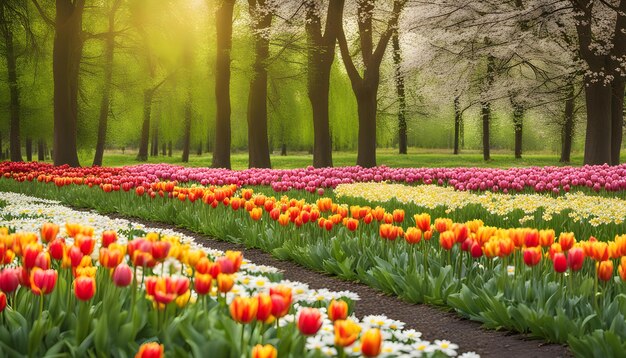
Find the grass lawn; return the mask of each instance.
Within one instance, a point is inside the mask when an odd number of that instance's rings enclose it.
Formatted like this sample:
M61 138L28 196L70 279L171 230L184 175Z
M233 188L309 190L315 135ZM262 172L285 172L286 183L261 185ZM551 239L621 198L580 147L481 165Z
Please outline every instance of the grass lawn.
M492 161L484 162L481 152L468 150L458 155L453 155L449 150L429 149L418 149L412 148L407 155L398 155L396 149L379 149L377 155L378 164L393 167L498 167L503 168L529 166L561 166L558 155L551 153L532 153L523 155L523 159L515 159L513 154L509 151L492 151ZM277 154L271 156L272 166L279 169L301 168L312 164L312 155L300 152L284 156ZM148 163L165 163L199 167L211 166L211 153L206 153L200 156L191 154L189 163L181 163L181 152L174 152L172 157L162 156L150 157ZM123 153L119 151L105 151L103 166L119 166L137 164L135 151ZM356 164L356 152L333 152L334 166L351 166ZM237 152L232 154L231 159L233 169L241 170L247 168L248 156L247 152ZM92 162L92 153L82 152L80 156L81 164L88 165ZM582 153L577 153L572 155L571 165L582 165L583 159ZM626 159L626 155L622 158Z

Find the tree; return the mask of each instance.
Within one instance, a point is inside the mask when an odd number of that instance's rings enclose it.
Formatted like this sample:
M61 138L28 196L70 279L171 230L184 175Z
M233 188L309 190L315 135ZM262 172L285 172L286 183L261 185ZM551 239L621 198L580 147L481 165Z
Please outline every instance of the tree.
M313 167L329 167L333 166L332 155L332 147L330 134L329 105L330 73L335 56L335 48L338 34L340 30L344 4L344 0L330 0L327 11L325 29L323 35L319 4L314 0L305 0L306 15L307 53L308 66L307 70L307 83L308 97L312 107L314 132Z
M94 166L101 166L102 164L104 149L106 141L107 125L109 113L113 70L113 64L115 49L115 18L118 10L122 4L122 0L115 0L108 14L108 31L103 34L105 43L104 48L104 83L102 89L102 94L100 106L98 126L98 131L96 148L93 163Z
M584 160L585 164L618 164L622 138L623 124L624 87L626 76L624 69L626 62L626 0L621 0L618 5L612 5L617 2L586 0L570 0L574 10L575 27L578 38L579 53L586 66L586 70L584 78L587 113L587 121Z
M362 76L357 69L350 53L343 26L341 28L338 39L342 58L358 104L358 115L359 119L357 165L368 167L376 166L376 126L378 91L380 83L380 69L384 54L406 1L407 0L394 0L390 19L387 22L386 28L381 35L375 49L373 41L373 25L374 3L369 0L356 0L361 57L364 69Z
M28 18L27 5L23 1L5 0L0 5L0 29L4 42L4 55L7 65L7 75L10 98L9 106L10 126L9 143L10 141L10 161L22 161L21 149L20 126L20 98L17 74L17 55L14 42L15 32L18 26L24 27L28 39L32 39L33 35L30 26L30 19Z
M231 58L230 54L232 47L232 25L233 11L235 0L219 0L216 13L217 48L216 59L215 85L216 107L216 131L213 155L212 166L218 168L230 168L231 125L230 120L231 113L230 92L230 62Z
M249 168L271 168L268 137L267 102L267 63L269 56L269 36L268 31L272 21L272 5L271 1L265 0L248 0L249 8L249 12L251 17L254 37L255 58L253 66L253 73L250 82L250 89L248 99L248 109L247 113L248 127L248 136Z
M82 28L82 21L85 4L85 0L56 0L56 14L54 20L50 19L37 0L32 0L45 22L54 27L55 31L53 50L54 111L54 134L53 149L54 165L60 165L67 164L74 167L80 166L77 153L78 90L79 71L83 45Z

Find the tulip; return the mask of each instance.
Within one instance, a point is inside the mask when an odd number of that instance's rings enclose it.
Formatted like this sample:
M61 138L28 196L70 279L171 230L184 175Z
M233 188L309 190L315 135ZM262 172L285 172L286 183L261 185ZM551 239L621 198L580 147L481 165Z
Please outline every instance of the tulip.
M404 221L405 214L404 210L400 209L395 209L393 212L393 221L397 223L400 223Z
M263 210L264 209L256 207L258 208L253 208L253 209L249 211L250 218L255 221L259 221L262 218Z
M274 317L279 318L284 316L289 313L291 302L286 300L284 297L278 294L270 294L271 304L271 312Z
M259 344L252 348L251 357L254 358L276 358L277 356L277 352L276 348L271 345L268 344L264 346Z
M572 248L576 241L576 240L573 233L568 233L564 232L559 235L558 243L559 243L561 247L563 252L567 251Z
M558 252L560 253L555 253L553 259L553 264L555 272L560 273L564 273L567 269L567 260L566 256L562 253Z
M457 243L461 243L465 241L469 236L469 230L467 226L463 224L454 223L452 227L452 231L453 231L455 236L455 240Z
M62 260L64 255L65 249L65 244L64 240L60 238L57 238L53 240L48 244L48 251L50 254L51 258L58 261L58 260Z
M131 269L126 263L122 263L117 265L114 270L112 275L112 279L115 285L119 287L125 287L131 284L133 278L133 274Z
M59 231L59 226L55 224L51 223L44 223L42 226L40 231L42 240L43 241L47 243L55 239Z
M414 219L417 227L423 232L428 231L430 231L431 222L431 218L429 214L423 213L422 214L418 214L414 215Z
M164 358L164 346L159 344L155 342L148 342L150 343L145 343L141 345L139 350L135 357L136 358Z
M152 244L152 247L151 252L152 256L156 261L160 261L164 260L167 256L169 252L171 247L171 243L167 241L157 241Z
M483 255L483 251L481 246L476 242L474 241L471 246L470 249L470 253L473 258L478 258L482 256Z
M530 247L532 248L527 248L523 250L523 259L525 264L529 266L534 266L538 264L540 262L542 254L541 249L540 247Z
M240 323L245 324L252 322L256 318L258 307L258 298L246 298L238 296L233 299L230 305L230 312L231 316L235 321Z
M205 295L211 292L212 284L213 279L211 275L196 272L194 279L194 289L198 295Z
M230 291L234 285L234 280L232 276L232 275L221 273L217 275L217 283L218 291L222 293L226 293Z
M382 338L381 333L379 329L374 328L366 331L361 338L361 353L366 357L375 357L379 355L381 351L382 342Z
M117 241L117 233L114 231L104 231L102 234L102 247L106 248L111 244Z
M322 325L322 320L320 311L318 309L306 307L301 310L299 314L297 326L301 333L306 336L310 336L314 335L318 332Z
M346 220L346 225L345 225L348 229L350 231L355 231L358 227L358 223L360 222L356 219L350 218Z
M79 247L81 252L85 255L89 255L92 253L95 246L95 241L91 236L87 236L80 234L76 236L76 240L75 245Z
M114 268L122 262L123 256L122 252L116 249L102 248L101 247L99 255L99 261L102 266L110 269Z
M230 251L226 251L225 256L218 258L216 262L220 267L220 272L227 274L231 274L237 272L241 265L243 258L241 252L237 251L232 251L228 250Z
M622 281L626 281L626 256L622 256L624 257L621 257L619 266L618 267L618 272L620 277ZM0 286L1 288L1 283Z
M456 241L455 236L453 231L445 231L440 233L439 239L440 245L443 249L448 250L452 249Z
M334 321L335 345L339 346L344 347L348 346L355 342L361 330L360 326L351 320L338 320Z
M84 256L79 247L75 246L73 246L69 248L69 250L68 255L71 261L71 266L73 267L77 267L80 263L83 257Z
M422 231L419 229L415 227L409 227L406 232L404 236L407 243L412 244L416 244L420 242L422 237Z
M605 242L593 242L591 245L591 251L590 253L593 259L597 261L604 261L609 259L609 247L607 243Z
M58 275L57 271L51 269L45 270L39 268L35 268L30 272L31 291L36 295L45 295L50 293L53 291L57 281Z
M539 237L540 245L543 247L547 247L551 246L554 242L555 234L554 230L550 229L551 230L540 230L539 233Z
M348 317L348 305L345 301L341 300L333 300L329 303L328 310L328 317L331 321L344 320Z
M0 291L0 313L6 308L7 302L7 298L5 293Z
M577 271L581 269L583 265L585 257L584 250L578 247L574 247L568 250L568 264L569 268L573 271Z
M609 281L613 276L614 265L612 260L606 260L600 262L596 264L597 266L597 275L599 280L605 281Z
M447 218L438 218L436 219L435 220L435 229L440 233L442 233L446 231L451 230L452 226L453 223L451 219Z
M20 278L21 270L14 268L4 268L0 273L0 291L7 293L11 293L16 290L20 283Z
M75 279L73 284L74 286L74 291L76 298L82 301L87 301L91 299L94 295L96 290L96 283L93 277L82 276Z
M271 318L272 310L272 301L271 296L266 293L260 293L257 295L258 305L257 316L256 318L258 321L265 322Z
M35 265L37 258L42 251L42 245L37 243L31 243L26 245L23 249L23 253L24 267L28 269L32 269Z
M526 247L535 247L539 246L539 232L535 229L528 231L525 236L524 243Z

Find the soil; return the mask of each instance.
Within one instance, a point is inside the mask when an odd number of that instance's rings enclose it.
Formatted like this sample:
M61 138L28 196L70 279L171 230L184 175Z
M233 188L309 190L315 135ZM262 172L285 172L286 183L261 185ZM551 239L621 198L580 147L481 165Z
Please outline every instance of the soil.
M361 299L355 306L355 312L358 317L369 315L383 314L392 319L406 322L405 329L414 329L422 333L422 338L426 340L447 339L459 345L459 352L473 351L484 357L505 357L509 358L520 357L571 357L572 355L566 345L549 344L514 332L489 330L481 327L480 323L462 318L452 312L446 312L436 307L423 304L411 304L360 283L347 281L308 269L290 261L281 261L258 249L249 249L242 245L222 241L171 225L119 215L109 214L114 218L123 218L155 228L173 229L195 239L199 243L213 249L242 251L245 257L254 263L276 267L281 270L286 279L303 282L315 289L325 288L338 291L347 290L357 293Z

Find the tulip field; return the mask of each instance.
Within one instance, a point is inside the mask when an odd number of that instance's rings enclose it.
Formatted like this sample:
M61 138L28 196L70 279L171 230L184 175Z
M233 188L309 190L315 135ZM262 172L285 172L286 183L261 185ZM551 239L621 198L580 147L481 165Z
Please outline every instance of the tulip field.
M305 283L284 282L276 270L251 264L237 252L218 252L205 249L181 235L65 207L85 208L179 226L198 233L270 252L277 259L294 261L306 267L365 284L409 302L441 306L490 328L519 332L546 342L566 344L575 356L626 356L626 170L626 166L603 166L494 169L456 168L393 169L384 167L233 171L165 165L78 168L54 167L44 163L0 163L0 199L2 271L0 281L3 327L0 333L0 350L8 356L59 354L122 356L180 355L210 349L224 356L447 356L475 356L481 352L460 352L452 336L431 342L421 341L419 332L402 329L403 323L380 317L349 316L358 299L353 293L309 290Z

